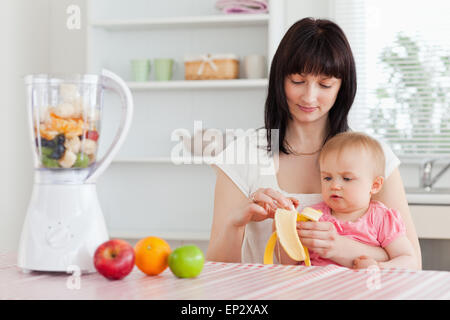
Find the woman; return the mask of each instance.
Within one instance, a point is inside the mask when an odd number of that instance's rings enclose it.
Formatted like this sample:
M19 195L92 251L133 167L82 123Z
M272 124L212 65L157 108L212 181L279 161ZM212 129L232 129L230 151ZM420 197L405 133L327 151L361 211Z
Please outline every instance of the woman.
M221 163L215 167L217 175L215 194L214 214L207 259L217 261L258 263L262 262L265 244L272 231L272 220L276 207L292 208L293 203L305 207L322 201L318 161L319 152L327 139L341 132L349 130L347 117L356 93L356 75L354 59L348 42L342 30L332 21L305 18L292 25L283 38L273 59L270 72L268 94L265 107L265 128L248 134L231 143L224 152L227 157L234 152L241 153L258 145L259 163ZM354 259L362 255L368 256L378 261L384 261L389 258L382 248L369 246L337 234L332 224L328 222L304 222L298 234L303 244L324 258L331 259L344 266L351 267ZM407 236L415 249L417 268L421 269L421 256L419 243L409 210L398 166L400 162L387 145L382 143L386 158L385 186L375 198L387 206L400 211L407 228ZM275 170L262 172L260 163L271 163ZM261 152L261 131L265 136L264 152Z

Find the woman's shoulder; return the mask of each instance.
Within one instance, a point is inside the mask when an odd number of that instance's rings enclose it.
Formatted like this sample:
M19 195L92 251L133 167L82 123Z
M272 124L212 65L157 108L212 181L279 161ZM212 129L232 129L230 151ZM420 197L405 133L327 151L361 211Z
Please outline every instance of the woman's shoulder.
M233 139L227 144L226 148L215 157L214 164L219 168L247 195L251 193L253 189L260 185L274 187L273 183L273 162L268 154L264 144L266 137L263 130L252 129L246 130L235 130L233 133Z
M226 162L230 164L258 164L259 160L268 158L269 154L267 151L267 137L265 129L255 129L238 129L228 132L227 132L225 140L225 147L216 157L216 162L222 163Z

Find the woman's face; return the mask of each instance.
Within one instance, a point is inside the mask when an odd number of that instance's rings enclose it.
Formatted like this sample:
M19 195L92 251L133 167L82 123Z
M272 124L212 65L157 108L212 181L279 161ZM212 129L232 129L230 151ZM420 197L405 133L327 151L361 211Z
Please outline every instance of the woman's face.
M314 122L320 120L326 120L328 112L334 104L341 85L341 79L322 75L316 76L309 74L291 74L285 78L284 88L290 113L297 122Z

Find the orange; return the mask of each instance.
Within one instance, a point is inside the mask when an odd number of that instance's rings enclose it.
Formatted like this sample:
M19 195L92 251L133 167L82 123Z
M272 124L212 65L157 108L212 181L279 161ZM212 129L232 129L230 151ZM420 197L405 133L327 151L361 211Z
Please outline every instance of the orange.
M143 272L148 275L157 275L164 271L168 266L168 258L171 252L171 249L168 243L164 240L157 237L152 236L145 238L141 239L135 246L135 263L138 268Z

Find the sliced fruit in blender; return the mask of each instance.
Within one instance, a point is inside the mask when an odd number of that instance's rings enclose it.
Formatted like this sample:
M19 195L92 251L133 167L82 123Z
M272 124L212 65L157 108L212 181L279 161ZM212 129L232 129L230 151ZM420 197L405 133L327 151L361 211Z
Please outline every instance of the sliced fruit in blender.
M72 84L66 84L62 83L64 84L60 84L59 88L59 92L60 96L63 101L73 101L78 97L80 96L78 91L78 87L76 85Z
M54 149L52 155L51 153L50 158L55 159L61 159L64 154L65 150L65 149L64 145L62 145L58 144Z
M89 139L94 140L92 141L97 141L99 137L99 135L98 131L92 130L88 130L86 133L86 138Z
M44 167L49 168L59 168L59 165L57 160L49 158L48 157L43 155L42 158L42 163Z
M74 105L71 103L65 102L61 102L57 107L53 109L54 114L59 117L62 118L72 118L74 115L76 110L75 109Z
M49 131L55 131L58 133L62 133L66 134L66 137L70 138L76 136L81 135L83 131L84 121L81 119L63 119L59 117L53 113L50 113L51 121L48 125L41 128L41 132L47 133Z
M65 141L65 137L64 134L60 134L55 137L56 144L63 145Z
M74 153L69 150L66 150L64 153L63 157L58 162L61 167L66 168L70 168L75 164L77 157Z
M89 161L89 165L93 164L96 160L96 154L90 154L89 156L88 154Z
M84 168L88 167L89 163L89 157L86 155L82 153L78 153L77 156L77 158L75 162L74 167L83 168Z
M55 141L54 140L50 140L43 138L41 138L41 146L43 147L47 147L53 149L56 145Z
M82 142L81 149L84 154L88 155L95 154L97 150L97 143L94 141L90 139L84 139Z
M53 149L49 147L41 147L41 151L42 155L48 157L53 153Z
M47 140L52 140L58 133L58 132L51 129L48 129L45 125L41 124L40 127L39 132L40 130L40 136Z
M79 152L81 145L80 137L76 136L72 138L70 138L65 140L64 145L66 148L76 154Z

